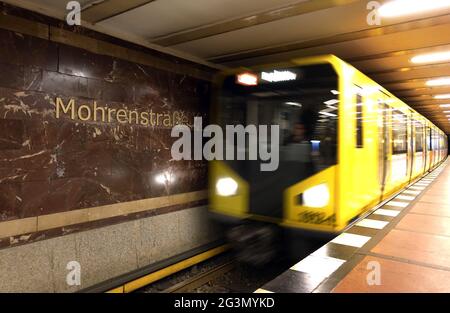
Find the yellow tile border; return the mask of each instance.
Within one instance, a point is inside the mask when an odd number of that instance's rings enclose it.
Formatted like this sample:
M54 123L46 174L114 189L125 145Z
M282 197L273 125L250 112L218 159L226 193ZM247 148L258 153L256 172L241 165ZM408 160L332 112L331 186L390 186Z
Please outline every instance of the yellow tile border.
M45 215L37 216L37 231L41 231L75 224L84 223L89 221L88 216L88 209L79 209L75 210L57 213ZM1 222L0 225L1 228Z
M136 213L148 211L175 205L183 204L206 199L207 197L207 190L192 192L160 197L139 200L89 208L75 210L45 215L2 222L0 222L0 238L2 238L41 231L82 223L96 221Z
M223 245L218 247L217 247L196 255L151 273L126 283L122 286L111 290L109 293L129 293L152 283L166 277L185 269L199 263L204 261L212 257L220 254L226 251L230 248L228 245Z
M0 238L3 238L23 234L37 232L37 217L30 217L26 218L8 221L0 222Z

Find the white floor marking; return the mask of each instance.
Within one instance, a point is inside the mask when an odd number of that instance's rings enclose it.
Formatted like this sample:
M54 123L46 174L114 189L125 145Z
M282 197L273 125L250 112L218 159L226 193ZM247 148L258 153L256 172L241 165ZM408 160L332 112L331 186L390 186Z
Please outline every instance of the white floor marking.
M358 226L370 228L377 229L383 229L388 223L389 222L369 219L365 218L367 219L365 219L361 221L356 224Z
M387 216L395 217L401 212L396 210L383 209L379 209L374 212L374 214L375 214Z
M371 239L371 237L360 235L348 233L343 233L338 236L334 238L331 242L338 244L350 246L360 248L365 244Z
M334 272L343 264L345 263L345 260L329 257L321 257L310 255L290 268L296 271L297 271L319 276L326 277L330 276Z
M391 201L386 204L391 206L404 208L408 206L409 204L409 202L403 202L395 201Z
M395 199L402 200L406 200L410 201L415 199L415 197L414 196L398 195L399 196L395 197Z
M408 189L406 190L401 194L410 194L417 195L421 193L421 191L416 190L412 190Z
M409 187L409 189L418 190L424 190L425 188L426 187L415 186L411 186L413 187Z
M264 289L260 288L255 291L253 292L256 293L272 293L274 292L270 291Z

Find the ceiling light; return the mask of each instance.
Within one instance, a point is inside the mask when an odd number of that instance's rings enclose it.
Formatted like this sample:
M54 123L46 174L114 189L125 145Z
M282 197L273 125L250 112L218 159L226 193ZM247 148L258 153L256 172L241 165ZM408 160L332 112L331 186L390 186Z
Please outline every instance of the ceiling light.
M441 86L450 85L450 77L442 77L444 78L440 78L427 81L426 84L428 86Z
M437 95L433 98L438 99L450 99L450 94L439 94L441 95Z
M385 17L395 17L414 14L424 13L428 11L450 7L450 1L446 0L435 0L431 1L417 0L396 0L388 2L381 6L378 10L380 16Z
M440 104L440 107L446 108L450 108L450 104Z
M418 55L412 58L411 61L413 63L429 63L442 62L449 61L450 59L450 51L446 51L442 52L430 53Z
M302 107L302 104L301 104L297 102L286 102L284 103L291 106Z
M443 111L443 113L448 114L446 113L450 113L450 111Z
M339 91L335 90L331 90L331 93L335 95L338 95L339 93Z

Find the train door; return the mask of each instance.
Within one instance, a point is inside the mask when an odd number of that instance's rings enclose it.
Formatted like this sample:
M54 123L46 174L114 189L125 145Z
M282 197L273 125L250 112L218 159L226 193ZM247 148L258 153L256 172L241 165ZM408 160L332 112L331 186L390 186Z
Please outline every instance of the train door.
M426 171L429 171L432 165L432 159L431 138L431 131L430 127L426 127L426 131L425 135L426 139Z
M415 123L412 117L412 112L410 112L410 114L408 118L409 128L409 132L408 130L409 135L408 140L409 144L408 145L408 163L409 177L409 181L411 182L413 175L414 167L415 151L414 138L415 132L414 127Z
M364 130L363 125L364 114L363 114L365 98L363 98L361 87L355 85L354 90L354 110L353 114L354 118L354 127L355 131L354 136L354 161L352 165L353 176L351 185L352 183L353 200L358 208L364 207L364 195L368 188L368 180L365 171L367 170L367 166L364 161L366 158L366 147L364 147L364 135L363 137Z
M431 169L434 167L436 158L436 153L435 148L436 150L435 143L435 131L432 129L430 129L430 144L431 150L430 148L431 154L431 158L430 156L431 161L430 168Z
M390 124L392 125L392 157L391 164L390 181L394 184L399 185L399 184L407 182L409 178L408 175L408 169L409 171L408 162L408 117L405 113L400 110L394 110L392 113L392 119Z
M415 130L415 149L416 153L415 162L416 174L421 174L425 172L426 170L427 154L425 140L425 128L423 122L424 121L415 121L416 125Z
M427 171L428 153L428 149L426 137L426 128L425 125L423 129L424 145L423 150L424 158L423 171L421 172L425 173Z
M381 190L381 199L384 193L388 174L388 167L389 158L388 160L389 150L389 129L388 125L389 111L389 106L385 103L379 99L378 103L379 117L379 179Z

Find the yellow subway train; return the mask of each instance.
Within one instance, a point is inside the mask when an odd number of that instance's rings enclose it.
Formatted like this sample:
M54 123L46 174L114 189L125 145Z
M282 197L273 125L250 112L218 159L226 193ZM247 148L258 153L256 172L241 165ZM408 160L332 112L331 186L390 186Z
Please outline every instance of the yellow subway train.
M279 125L279 163L276 171L261 171L261 160L211 160L209 167L209 210L215 219L231 227L246 225L274 225L278 228L304 236L339 233L365 212L440 164L447 156L447 137L439 128L381 86L347 63L332 55L295 59L287 63L253 68L241 68L223 73L217 77L212 116L214 124L223 125ZM244 236L237 232L234 237ZM274 139L267 137L267 142Z

